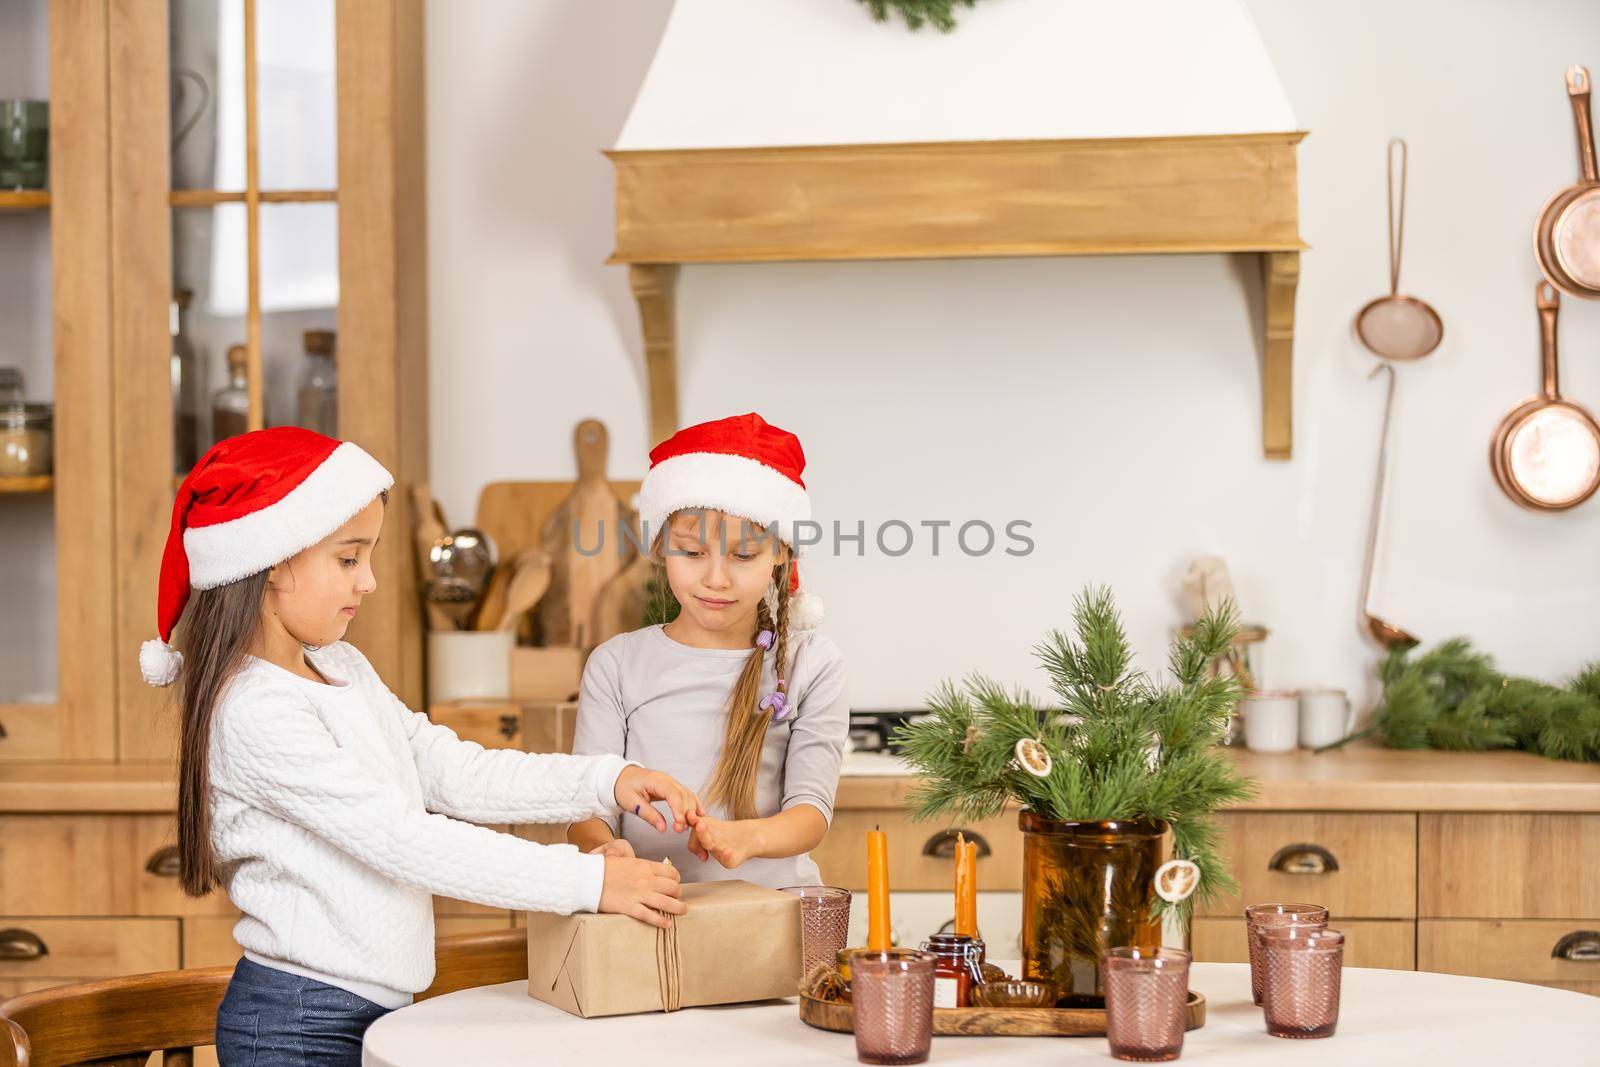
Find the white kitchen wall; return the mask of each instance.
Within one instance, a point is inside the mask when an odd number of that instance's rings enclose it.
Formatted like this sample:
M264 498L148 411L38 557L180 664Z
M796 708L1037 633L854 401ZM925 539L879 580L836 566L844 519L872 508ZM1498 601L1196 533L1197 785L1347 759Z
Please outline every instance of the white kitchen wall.
M869 530L864 556L813 549L802 574L830 607L826 626L848 655L857 706L914 706L938 680L977 670L1044 692L1030 649L1050 627L1069 625L1071 598L1088 581L1112 584L1145 662L1155 668L1179 614L1178 580L1192 556L1219 553L1229 561L1247 616L1273 629L1262 659L1269 685L1345 685L1370 701L1375 652L1356 629L1356 598L1383 391L1348 327L1355 309L1386 289L1383 154L1390 135L1410 139L1411 173L1404 287L1431 301L1446 321L1446 341L1430 360L1401 369L1388 519L1375 598L1379 613L1431 641L1465 633L1514 670L1556 680L1600 652L1600 498L1566 515L1538 515L1516 508L1497 491L1486 467L1487 440L1503 412L1538 386L1530 228L1544 198L1576 177L1575 143L1560 72L1573 61L1600 68L1600 6L1584 0L1501 2L1251 0L1248 4L1307 138L1300 149L1303 261L1297 313L1295 459L1284 464L1260 458L1256 263L1241 257L1160 257L694 267L683 271L679 304L681 417L687 423L753 410L802 436L817 518ZM611 247L612 173L600 151L616 140L670 10L669 0L436 0L427 7L432 478L452 522L469 522L478 491L488 480L569 477L572 424L593 415L609 425L614 476L642 476L648 448L640 338L623 268L602 265ZM877 551L869 534L883 521L1031 521L1032 555L969 558L951 549L948 529L935 558L925 535L898 559ZM1563 308L1564 392L1600 410L1600 304L1569 300ZM823 56L811 91L820 110L865 107L830 84ZM961 17L974 25L1008 0L984 0ZM905 33L862 16L861 33Z

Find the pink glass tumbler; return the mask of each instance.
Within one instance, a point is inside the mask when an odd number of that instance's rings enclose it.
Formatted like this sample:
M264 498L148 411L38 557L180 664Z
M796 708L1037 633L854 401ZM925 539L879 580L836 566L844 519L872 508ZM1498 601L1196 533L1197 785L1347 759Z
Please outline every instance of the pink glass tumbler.
M802 974L808 976L818 964L824 962L834 964L839 951L847 945L851 902L851 892L845 889L825 886L810 885L804 886L784 887L782 891L800 896L802 906L802 924L804 964Z
M1166 948L1117 947L1109 949L1101 961L1108 1038L1113 1059L1156 1063L1177 1059L1182 1051L1187 1013L1188 979L1191 956L1188 952Z
M1314 929L1325 927L1328 920L1328 910L1320 905L1301 903L1270 903L1250 906L1245 909L1246 928L1253 1000L1258 1007L1264 1003L1264 971L1262 967L1258 934L1264 929L1275 927L1302 927Z
M851 992L853 1023L858 1060L862 1063L888 1065L925 1063L931 1049L935 955L905 948L883 951L864 951L851 954Z
M1301 927L1266 928L1260 936L1265 975L1265 1017L1268 1034L1284 1038L1324 1038L1334 1034L1339 1014L1344 938L1342 932L1325 927L1314 930Z

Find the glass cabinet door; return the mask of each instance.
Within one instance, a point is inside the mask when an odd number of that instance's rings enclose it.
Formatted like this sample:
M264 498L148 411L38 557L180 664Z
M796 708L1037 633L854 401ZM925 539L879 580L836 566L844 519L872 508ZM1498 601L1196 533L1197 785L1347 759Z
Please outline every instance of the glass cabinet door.
M47 0L9 0L0 10L0 606L0 759L46 754L38 743L43 729L51 726L58 701L55 522L54 413L55 380L53 350L51 224L49 205L50 9Z
M333 0L275 0L268 6L249 0L170 0L171 179L173 278L170 316L172 333L174 473L181 476L206 448L223 438L266 426L301 425L337 436L339 266L338 261L335 19Z

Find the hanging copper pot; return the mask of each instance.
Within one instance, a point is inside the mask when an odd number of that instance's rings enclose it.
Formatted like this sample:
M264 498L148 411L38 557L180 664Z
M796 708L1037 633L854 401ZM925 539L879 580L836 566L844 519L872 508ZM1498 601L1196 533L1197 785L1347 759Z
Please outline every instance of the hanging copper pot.
M1590 299L1600 298L1600 171L1597 166L1590 107L1591 83L1589 71L1580 65L1568 68L1565 77L1576 126L1581 180L1554 194L1541 209L1534 230L1534 250L1540 269L1553 286L1570 295Z
M1557 336L1559 294L1547 282L1539 282L1535 293L1540 318L1542 391L1512 408L1501 421L1490 444L1490 467L1499 486L1513 501L1532 510L1559 511L1584 503L1600 486L1600 424L1582 407L1561 398L1559 390Z

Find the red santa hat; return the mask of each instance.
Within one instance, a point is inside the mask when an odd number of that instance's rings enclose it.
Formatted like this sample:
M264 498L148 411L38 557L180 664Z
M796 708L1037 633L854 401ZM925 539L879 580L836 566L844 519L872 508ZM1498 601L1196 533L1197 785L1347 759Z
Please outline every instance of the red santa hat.
M158 639L144 642L140 652L141 673L149 684L168 686L176 679L183 658L168 643L192 590L218 587L264 571L329 536L393 484L393 476L361 447L294 426L255 431L219 442L204 455L179 486L160 572L158 594Z
M799 439L753 412L684 428L650 451L651 466L641 486L639 514L644 544L649 545L676 511L688 508L713 509L757 522L789 546L792 558L798 559L804 548L795 537L795 524L811 519L810 501L802 477L806 461ZM818 597L801 589L797 564L791 563L789 624L796 629L813 628L823 618L823 606ZM769 594L769 605L775 608L774 591Z

